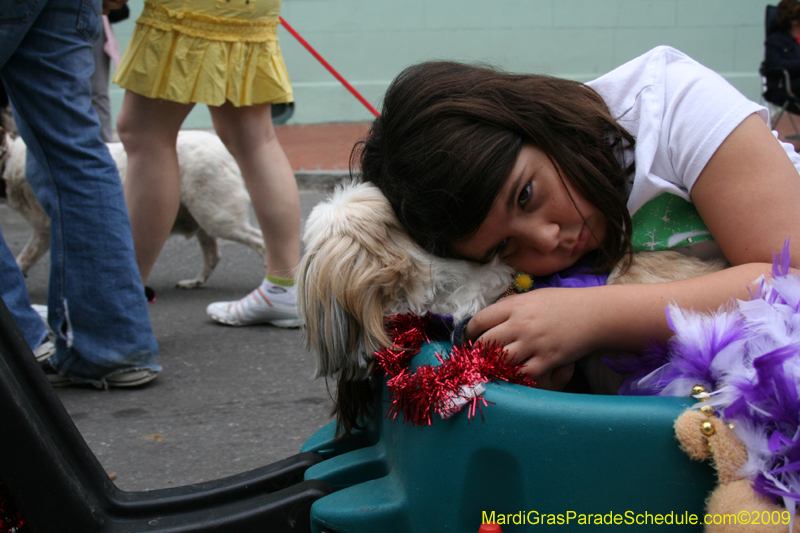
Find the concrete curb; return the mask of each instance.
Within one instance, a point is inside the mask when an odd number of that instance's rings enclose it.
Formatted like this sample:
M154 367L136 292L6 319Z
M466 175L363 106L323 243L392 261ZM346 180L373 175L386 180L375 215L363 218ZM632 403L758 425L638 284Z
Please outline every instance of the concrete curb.
M295 178L300 189L321 189L323 190L332 189L338 184L345 180L349 179L350 175L349 171L343 170L323 170L319 171L299 171L295 173Z

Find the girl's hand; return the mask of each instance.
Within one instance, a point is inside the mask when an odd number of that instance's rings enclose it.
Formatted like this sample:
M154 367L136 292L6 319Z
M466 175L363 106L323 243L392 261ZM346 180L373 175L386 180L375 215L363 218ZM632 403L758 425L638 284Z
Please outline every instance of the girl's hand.
M561 390L573 375L575 361L597 348L601 326L598 321L603 311L593 311L595 307L590 300L598 293L594 288L546 288L505 298L481 311L470 320L466 329L468 339L499 343L508 351L510 361L517 364L524 362L523 371L537 381L539 387L551 390Z
M666 318L665 309L670 304L703 312L712 312L736 299L748 299L754 286L750 285L762 275L769 276L771 263L753 263L732 267L715 273L680 281L646 284L615 285L581 288L545 288L505 298L479 312L466 324L467 339L495 342L505 347L512 363L523 363L523 371L537 381L540 388L560 391L571 377L575 362L583 356L600 349L639 352L654 342L665 342L673 335Z

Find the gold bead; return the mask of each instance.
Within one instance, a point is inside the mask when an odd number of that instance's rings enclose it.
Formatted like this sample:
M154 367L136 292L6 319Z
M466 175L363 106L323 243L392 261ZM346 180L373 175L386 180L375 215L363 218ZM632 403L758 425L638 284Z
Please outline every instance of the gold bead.
M700 408L700 412L701 412L707 416L711 417L715 414L715 410L712 406L708 405L706 405Z
M728 426L729 429L732 430L736 427L734 425L733 423L729 423Z
M706 388L703 385L699 384L692 387L692 396L696 397L697 396L703 396L695 399L700 402L707 401L710 397Z
M710 422L708 421L704 421L701 425L701 429L702 433L706 436L711 436L715 433L715 429L714 425Z

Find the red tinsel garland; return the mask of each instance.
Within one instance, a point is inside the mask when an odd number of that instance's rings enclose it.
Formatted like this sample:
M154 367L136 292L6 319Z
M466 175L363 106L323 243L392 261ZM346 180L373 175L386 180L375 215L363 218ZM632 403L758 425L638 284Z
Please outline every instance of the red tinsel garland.
M474 417L476 409L482 411L480 403L488 404L480 395L483 391L483 383L500 380L533 387L537 384L526 375L521 373L521 365L512 365L506 361L507 352L500 346L494 344L470 343L453 347L448 358L438 353L439 366L422 365L413 373L409 371L410 359L417 354L425 343L436 340L439 326L430 315L421 316L407 315L393 315L386 318L386 328L395 345L395 349L385 348L375 353L376 364L389 376L387 383L392 405L387 416L393 419L402 413L405 421L420 425L431 424L431 411L447 419L469 402L469 418Z
M0 482L0 533L22 533L29 530L24 519L10 498L10 494L8 490L2 482Z

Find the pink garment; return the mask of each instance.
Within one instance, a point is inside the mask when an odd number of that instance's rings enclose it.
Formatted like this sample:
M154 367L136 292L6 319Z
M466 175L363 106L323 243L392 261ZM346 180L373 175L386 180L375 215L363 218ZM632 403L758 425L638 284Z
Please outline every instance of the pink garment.
M120 47L107 16L102 14L103 25L105 37L105 42L103 48L106 54L112 61L115 69L120 61Z

